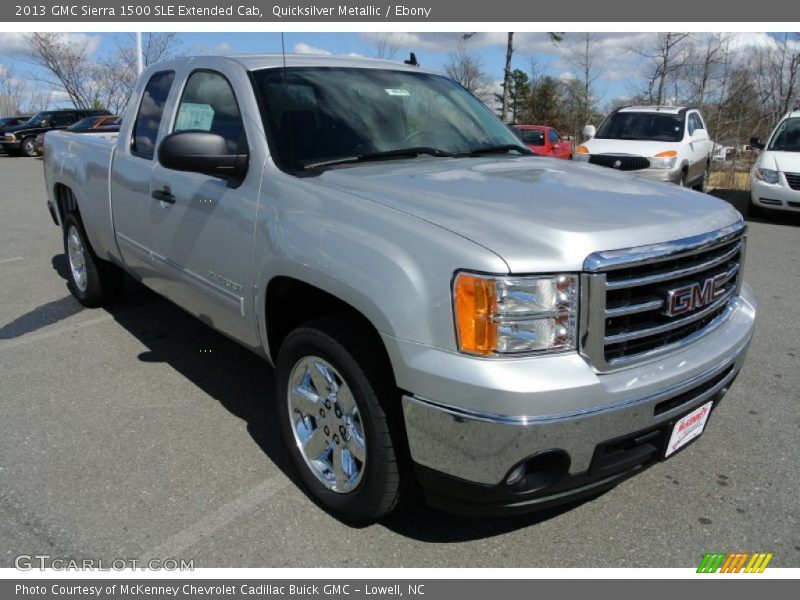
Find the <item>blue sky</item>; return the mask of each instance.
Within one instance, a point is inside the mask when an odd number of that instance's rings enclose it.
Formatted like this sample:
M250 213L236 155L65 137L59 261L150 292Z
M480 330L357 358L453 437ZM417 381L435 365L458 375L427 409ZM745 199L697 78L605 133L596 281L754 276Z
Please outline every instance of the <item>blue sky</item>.
M413 50L424 67L440 71L447 58L447 53L463 38L461 33L420 33L398 32L387 34L363 33L285 33L286 52L318 52L375 56L375 38L388 35L398 48L397 59L405 58ZM617 32L594 34L593 51L599 76L595 84L595 94L601 105L612 100L629 96L640 86L646 61L631 48L648 48L654 41L656 33ZM563 78L574 76L575 67L570 64L570 54L578 48L584 34L568 33L562 43L554 45L546 33L515 33L514 67L530 72L532 63L536 63L538 73ZM181 52L191 54L218 54L248 52L281 52L281 34L272 32L256 33L231 32L207 33L180 32ZM474 34L466 44L480 56L485 71L497 86L501 82L505 55L506 32L480 32ZM13 66L16 77L25 77L32 68L17 60L14 53L22 47L22 33L0 33L0 62ZM776 45L776 35L764 33L733 33L733 48L746 60L747 49ZM90 37L99 54L115 50L114 33L77 33L68 35ZM697 33L698 40L707 34Z

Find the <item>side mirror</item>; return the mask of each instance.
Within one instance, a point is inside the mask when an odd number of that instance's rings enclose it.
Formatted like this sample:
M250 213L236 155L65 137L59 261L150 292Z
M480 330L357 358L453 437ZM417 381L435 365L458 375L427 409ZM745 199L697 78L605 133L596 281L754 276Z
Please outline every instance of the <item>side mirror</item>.
M750 146L756 149L762 150L765 148L765 144L760 141L760 138L756 137L751 137L750 140Z
M204 131L189 130L172 133L164 138L158 149L158 159L161 165L169 169L180 171L195 172L232 181L242 181L247 171L249 156L245 154L231 154L228 149L226 141L222 136Z
M692 133L691 138L693 140L703 140L708 139L708 135L706 130L701 128L698 128Z
M595 126L591 125L586 125L582 130L582 134L585 139L590 139L594 137L596 133L596 129Z

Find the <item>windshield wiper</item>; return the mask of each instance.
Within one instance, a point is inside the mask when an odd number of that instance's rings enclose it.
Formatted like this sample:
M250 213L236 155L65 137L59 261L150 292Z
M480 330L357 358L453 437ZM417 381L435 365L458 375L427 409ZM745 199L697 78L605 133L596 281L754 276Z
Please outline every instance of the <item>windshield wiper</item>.
M471 150L454 154L458 157L471 156L479 156L483 154L496 153L506 153L510 151L517 151L521 154L527 155L534 154L532 151L525 147L513 144L501 144L503 145L488 146L471 149Z
M395 158L413 158L422 155L429 155L439 157L453 157L453 153L441 149L425 146L404 148L352 156L306 164L302 166L302 170L309 170L326 167L370 161L387 160Z

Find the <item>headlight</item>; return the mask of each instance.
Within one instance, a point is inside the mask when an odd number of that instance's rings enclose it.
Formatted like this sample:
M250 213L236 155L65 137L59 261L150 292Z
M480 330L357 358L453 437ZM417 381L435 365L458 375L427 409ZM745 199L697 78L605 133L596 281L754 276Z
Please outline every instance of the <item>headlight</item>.
M578 161L585 162L589 160L590 154L588 149L586 146L580 145L576 150L573 156L574 161Z
M16 141L16 136L13 134L6 134L5 136L5 140L8 141Z
M460 351L480 355L513 354L573 350L576 346L577 310L578 304L578 276L573 274L567 274L531 277L495 277L461 272L455 279L453 289L458 345Z
M650 167L656 169L672 169L675 165L677 156L677 152L673 150L659 153L649 159L650 161Z
M779 181L779 172L775 170L767 169L756 168L755 172L756 178L767 183L772 184L777 184Z

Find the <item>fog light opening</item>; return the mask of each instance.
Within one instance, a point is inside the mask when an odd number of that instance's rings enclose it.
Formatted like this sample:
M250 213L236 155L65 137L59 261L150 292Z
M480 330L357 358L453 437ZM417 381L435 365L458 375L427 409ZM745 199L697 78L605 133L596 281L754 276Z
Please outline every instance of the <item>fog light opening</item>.
M511 490L518 493L540 491L552 485L567 474L571 461L568 454L562 450L549 450L523 460L510 471L505 480L506 486Z

